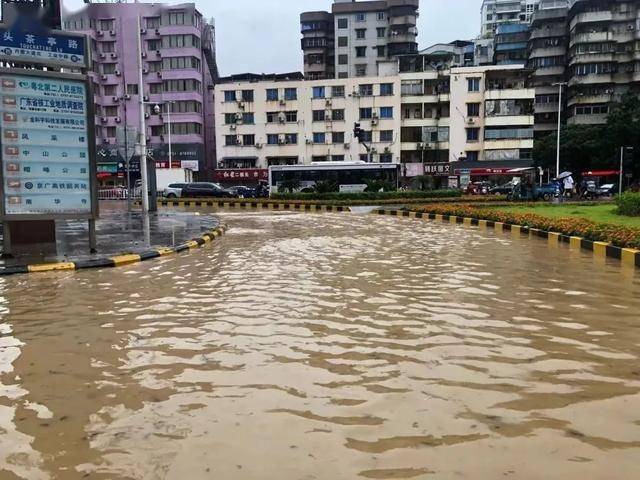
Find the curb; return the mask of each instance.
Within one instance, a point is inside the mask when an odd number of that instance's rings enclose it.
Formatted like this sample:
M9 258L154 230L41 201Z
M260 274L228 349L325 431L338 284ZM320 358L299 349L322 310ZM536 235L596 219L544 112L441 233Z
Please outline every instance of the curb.
M324 204L275 203L255 202L232 201L192 200L159 200L156 205L164 207L208 207L235 208L272 210L295 211L316 211L339 212L351 212L350 207ZM133 204L140 205L139 200Z
M102 257L83 260L37 264L9 266L0 268L0 276L4 276L16 274L34 273L91 269L98 268L111 268L133 264L157 258L176 254L203 246L214 241L218 237L224 234L228 228L227 225L222 224L198 237L180 244L173 247L162 247L146 251L136 254L123 254L107 257Z
M509 231L514 235L519 235L546 239L550 245L563 243L568 244L571 249L583 250L591 252L595 258L604 259L608 257L619 260L624 266L640 268L640 250L618 247L606 242L593 241L580 237L569 236L556 232L551 232L522 225L514 225L468 217L461 217L414 211L378 209L372 212L373 214L441 221L445 223L461 224L469 226L478 226L482 228L493 228L497 230Z

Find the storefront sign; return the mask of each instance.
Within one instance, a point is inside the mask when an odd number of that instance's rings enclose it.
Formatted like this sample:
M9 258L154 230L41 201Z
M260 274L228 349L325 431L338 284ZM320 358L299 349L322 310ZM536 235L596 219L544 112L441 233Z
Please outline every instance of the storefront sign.
M31 64L35 63L80 68L87 66L87 61L85 37L78 35L71 35L58 31L40 32L18 27L10 29L3 25L0 29L0 60L12 62L23 62Z
M240 180L251 181L255 181L268 180L268 169L225 169L223 170L216 170L214 173L215 180L220 181Z
M184 160L180 162L180 167L184 169L188 169L194 171L199 171L199 162L196 160Z
M88 131L87 93L84 81L11 74L0 74L0 101L4 215L43 215L76 214L92 214L89 138L94 133Z
M467 173L473 176L481 176L502 175L509 174L513 173L514 168L475 168L471 169L456 169L455 172L457 174L463 174Z
M449 176L451 173L451 165L446 162L441 163L425 163L425 169L424 174L430 176Z
M420 176L424 174L424 163L405 163L403 166L403 172L404 176L410 178Z

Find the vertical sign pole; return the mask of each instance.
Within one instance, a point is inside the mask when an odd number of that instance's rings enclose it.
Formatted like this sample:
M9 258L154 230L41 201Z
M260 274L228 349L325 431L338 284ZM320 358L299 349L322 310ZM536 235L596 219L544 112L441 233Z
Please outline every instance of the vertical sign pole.
M619 195L623 194L622 193L623 185L623 177L624 157L625 147L623 146L620 151L620 162L619 183Z
M88 221L89 233L89 239L90 253L93 253L92 254L97 252L97 246L96 227L96 223L95 219L91 219Z

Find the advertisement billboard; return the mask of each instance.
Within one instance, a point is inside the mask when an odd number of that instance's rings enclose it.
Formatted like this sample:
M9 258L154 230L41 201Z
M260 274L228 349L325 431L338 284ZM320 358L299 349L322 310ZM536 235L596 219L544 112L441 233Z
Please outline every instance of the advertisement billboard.
M49 218L67 217L90 218L95 216L93 197L94 190L95 166L92 160L93 139L92 114L88 110L88 96L87 85L83 79L68 75L49 72L16 73L0 69L0 149L2 161L2 214L6 219Z

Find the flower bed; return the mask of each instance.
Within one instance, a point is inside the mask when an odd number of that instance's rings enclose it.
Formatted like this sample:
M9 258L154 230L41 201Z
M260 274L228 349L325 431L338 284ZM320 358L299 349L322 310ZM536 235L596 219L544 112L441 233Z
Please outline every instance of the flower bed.
M619 247L640 249L640 229L604 223L598 223L579 218L561 218L555 219L531 213L518 213L480 206L467 204L449 204L437 203L413 207L412 210L428 213L473 218L521 226L559 233L569 236L577 236L593 241L609 242Z

